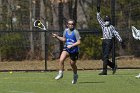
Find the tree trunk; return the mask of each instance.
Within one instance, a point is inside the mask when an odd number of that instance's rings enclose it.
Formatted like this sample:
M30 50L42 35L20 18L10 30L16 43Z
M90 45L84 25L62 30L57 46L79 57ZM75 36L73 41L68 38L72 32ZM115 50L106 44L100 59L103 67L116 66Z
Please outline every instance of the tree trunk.
M42 0L40 0L40 18L42 23L44 24L46 24L45 20L46 22L45 12L45 8L44 1ZM41 57L44 58L45 56L45 32L41 32ZM46 26L47 25L45 25L45 26Z
M2 61L1 53L1 49L0 52L0 61ZM2 0L0 0L0 6L3 6L2 5ZM0 21L2 21L2 16L0 14ZM0 13L2 13L2 8L0 7Z
M0 0L0 6L2 6L2 0ZM2 13L2 7L0 7L0 13ZM2 21L2 15L0 15L0 21Z
M33 32L31 32L30 35L30 47L31 51L30 49L31 55L30 56L31 58L29 59L33 59L34 55L34 47L33 36ZM30 6L29 10L30 14L30 31L34 30L33 29L32 24L32 0L29 0L29 4Z
M53 5L51 5L52 11L52 15L53 17L52 20L53 18L52 29L58 30L59 29L58 22L58 5L57 0L52 1L54 0L52 0L51 4Z

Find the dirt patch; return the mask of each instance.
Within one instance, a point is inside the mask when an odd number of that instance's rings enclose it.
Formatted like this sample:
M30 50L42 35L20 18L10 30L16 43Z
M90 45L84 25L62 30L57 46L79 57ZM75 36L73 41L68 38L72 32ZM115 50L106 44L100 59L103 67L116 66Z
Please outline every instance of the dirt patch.
M36 61L20 61L4 62L0 62L0 70L45 70L45 63L44 59L43 61L39 61L40 60ZM102 67L102 60L78 60L77 63L78 69L84 70L88 69L86 70L90 70L101 69ZM131 58L131 59L129 58L125 59L127 58L124 58L120 59L116 59L116 61L119 69L120 68L139 68L140 70L140 59L138 58ZM58 61L60 60L55 60L51 61L47 61L47 62L46 66L48 70L58 70L59 66L58 68ZM65 63L65 70L71 70L70 63L69 65L69 60L66 60Z

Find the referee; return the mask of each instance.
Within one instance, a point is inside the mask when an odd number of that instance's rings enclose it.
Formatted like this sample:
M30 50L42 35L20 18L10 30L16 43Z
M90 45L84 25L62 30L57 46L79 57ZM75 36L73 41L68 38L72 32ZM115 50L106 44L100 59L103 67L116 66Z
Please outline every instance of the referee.
M115 36L122 45L122 39L119 34L115 29L113 25L111 25L111 20L109 16L105 16L104 20L102 19L100 15L100 10L99 12L97 8L98 13L97 11L97 19L102 29L103 37L102 46L102 50L103 54L101 55L103 55L102 59L103 63L103 70L100 74L99 72L99 75L107 75L107 66L111 67L113 72L112 74L115 74L117 66L118 65L114 65L116 64L112 62L109 60L109 55L111 51L113 42L112 39L113 36Z

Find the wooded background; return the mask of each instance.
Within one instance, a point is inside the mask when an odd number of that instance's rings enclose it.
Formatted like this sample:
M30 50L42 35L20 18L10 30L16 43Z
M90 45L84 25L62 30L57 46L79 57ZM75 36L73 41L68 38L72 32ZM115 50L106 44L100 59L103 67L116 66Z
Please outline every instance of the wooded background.
M80 59L101 59L101 45L102 39L101 41L102 34L100 26L97 21L96 16L97 9L96 11L97 0L0 0L0 61L9 60L18 60L37 59L42 60L45 56L45 51L47 54L48 59L57 59L60 53L61 43L50 36L50 32L54 32L62 35L67 19L72 18L77 22L76 28L79 30L82 37L82 43L80 46ZM116 48L116 56L131 56L140 57L140 41L133 39L131 30L131 26L135 26L138 29L140 29L140 4L139 0L115 0L115 26L118 31L125 42L126 46L126 50L121 48L119 43L117 41ZM104 19L105 14L111 16L111 0L101 0L101 15ZM45 25L48 24L47 28L49 32L45 36L45 32L37 29L33 27L33 22L39 18ZM45 44L47 44L47 51L45 49ZM45 37L47 37L47 41L45 41Z

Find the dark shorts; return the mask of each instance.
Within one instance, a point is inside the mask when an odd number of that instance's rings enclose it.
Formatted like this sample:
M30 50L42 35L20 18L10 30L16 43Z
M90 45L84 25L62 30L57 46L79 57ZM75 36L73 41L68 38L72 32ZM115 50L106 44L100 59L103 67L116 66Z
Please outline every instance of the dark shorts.
M74 61L78 60L78 57L79 53L77 52L75 53L68 53L70 54L70 58L73 62Z
M67 51L69 54L71 60L74 61L78 60L78 58L79 52L71 53L70 53L65 49L63 49L63 51Z

